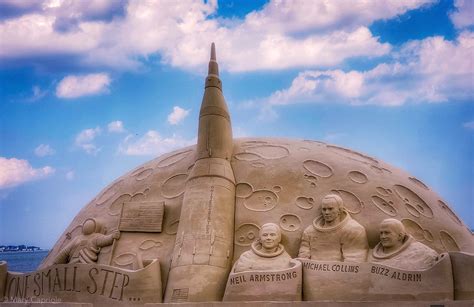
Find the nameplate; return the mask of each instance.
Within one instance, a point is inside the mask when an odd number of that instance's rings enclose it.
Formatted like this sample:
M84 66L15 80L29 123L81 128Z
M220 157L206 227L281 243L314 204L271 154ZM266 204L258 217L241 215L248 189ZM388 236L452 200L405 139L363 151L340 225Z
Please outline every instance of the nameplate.
M236 273L231 272L229 275L223 300L228 301L301 301L302 277L302 267L300 262L295 260L290 260L291 268L283 270L259 271L247 271Z
M6 271L7 263L0 261L0 279L5 281L0 289L4 302L32 303L37 302L75 302L94 303L114 305L127 305L135 303L157 303L162 302L162 287L159 261L155 259L143 269L132 271L104 265L92 264L66 264L54 265L41 270L25 274Z
M298 258L302 262L303 274L303 299L308 301L337 300L362 301L373 300L449 300L453 300L453 280L451 262L448 254L441 254L437 263L429 269L418 271L407 271L375 263L333 262L316 261Z

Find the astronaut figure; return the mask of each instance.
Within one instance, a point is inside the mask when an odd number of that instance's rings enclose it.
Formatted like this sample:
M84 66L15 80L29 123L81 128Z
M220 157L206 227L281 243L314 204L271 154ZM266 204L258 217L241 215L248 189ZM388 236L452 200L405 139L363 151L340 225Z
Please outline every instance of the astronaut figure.
M120 238L120 232L117 230L108 235L100 234L100 224L95 219L89 218L84 221L82 227L82 234L73 239L64 249L59 252L54 261L54 264L79 263L87 264L96 263L100 252L101 248L112 244L113 241Z
M303 233L300 247L298 257L323 261L341 261L364 262L366 261L368 249L368 243L365 228L356 221L352 219L350 215L345 209L343 205L343 201L340 196L333 194L328 194L322 200L321 211L322 215L314 220L312 225L308 226Z

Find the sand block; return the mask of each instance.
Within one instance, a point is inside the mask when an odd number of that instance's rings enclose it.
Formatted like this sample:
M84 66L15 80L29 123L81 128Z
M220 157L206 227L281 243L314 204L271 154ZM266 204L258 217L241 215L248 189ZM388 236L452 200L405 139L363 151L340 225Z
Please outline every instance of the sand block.
M358 301L425 300L452 300L454 291L450 257L446 253L440 255L439 259L434 266L427 270L415 271L408 271L373 263L328 262L299 259L302 263L303 269L303 299L307 301L338 300Z
M54 265L34 272L23 274L24 273L7 272L6 276L0 276L0 280L5 279L3 296L7 302L18 301L32 302L39 301L70 302L79 302L99 304L126 305L133 303L157 303L162 302L162 287L159 261L155 259L141 270L127 270L105 265L91 264L64 264Z
M291 260L292 267L288 269L267 271L248 271L236 273L230 273L227 283L223 301L301 301L302 271L302 266L300 262L295 260Z

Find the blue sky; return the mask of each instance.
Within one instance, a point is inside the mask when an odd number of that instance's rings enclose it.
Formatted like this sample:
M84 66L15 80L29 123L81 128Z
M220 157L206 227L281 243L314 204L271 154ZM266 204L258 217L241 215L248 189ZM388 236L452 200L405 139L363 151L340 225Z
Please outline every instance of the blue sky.
M113 180L135 167L163 153L195 143L198 117L211 42L215 41L225 96L231 112L234 136L265 136L320 140L361 151L407 171L421 180L443 197L470 227L474 229L474 31L474 1L446 1L419 0L381 1L355 1L349 6L345 0L323 1L122 1L0 0L0 244L33 244L46 248L51 247L79 210Z

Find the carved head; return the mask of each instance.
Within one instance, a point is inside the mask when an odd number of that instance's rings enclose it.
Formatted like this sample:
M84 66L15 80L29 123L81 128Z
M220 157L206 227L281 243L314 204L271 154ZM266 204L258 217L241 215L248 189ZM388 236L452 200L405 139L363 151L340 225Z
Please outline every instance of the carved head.
M96 232L97 225L95 220L91 218L87 218L83 223L82 228L82 233L85 235L89 235L95 232Z
M323 218L326 223L330 223L339 220L341 214L343 209L344 209L343 202L342 198L339 196L335 194L329 194L322 198L321 212L323 217Z
M381 222L380 227L380 242L384 248L391 248L396 249L402 245L406 235L406 231L404 225L399 221L395 219L389 218L391 219L386 219Z
M263 248L267 250L270 250L276 248L279 244L281 240L281 231L279 226L273 223L267 223L263 225L262 224L259 234L259 238Z

